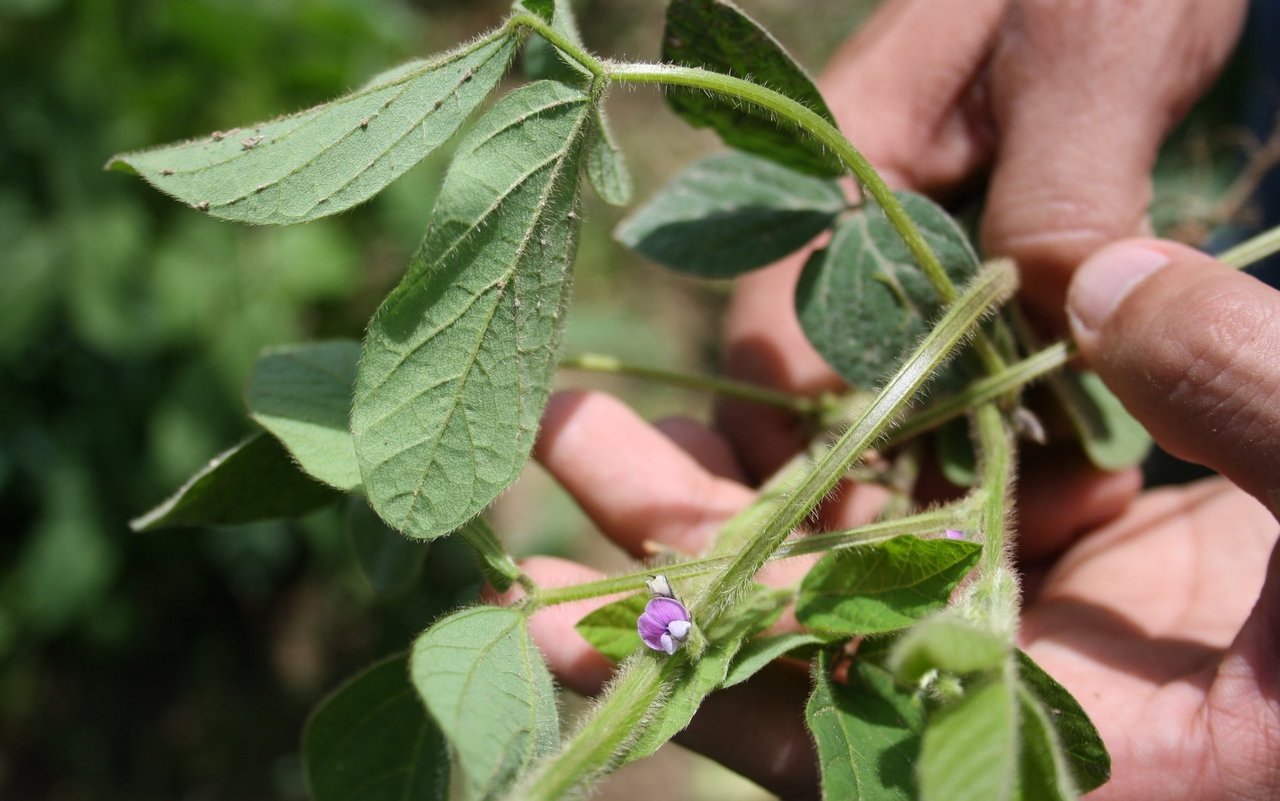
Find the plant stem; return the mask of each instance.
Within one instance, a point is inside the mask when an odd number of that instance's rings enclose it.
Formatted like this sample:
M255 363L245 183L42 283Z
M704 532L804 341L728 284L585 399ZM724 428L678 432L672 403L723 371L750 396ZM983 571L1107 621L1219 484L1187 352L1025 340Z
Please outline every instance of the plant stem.
M943 317L894 375L859 419L848 429L781 502L769 520L702 591L691 605L691 612L702 627L712 626L720 614L733 603L763 565L789 535L814 509L848 470L889 426L896 415L913 400L927 379L948 360L965 340L974 333L983 318L1011 295L1016 286L1016 274L1011 263L1006 261L986 265L963 294L947 310Z
M505 548L496 532L482 516L477 515L457 529L457 533L474 551L489 582L500 592L509 588L513 582L518 582L527 592L535 589L532 581L519 567Z
M831 122L802 104L782 94L744 79L700 68L663 64L604 62L605 78L625 83L641 83L685 86L745 101L775 114L781 119L799 128L833 151L880 207L944 303L954 302L958 291L935 254L892 191L865 157ZM998 372L1004 360L982 332L975 338L975 348L989 372Z
M521 783L508 797L510 801L558 801L610 768L642 729L642 724L662 698L684 660L660 660L650 653L642 652L630 658L617 673L617 678L595 708L587 715L581 728L565 741L557 753L545 759L527 781Z
M982 477L979 492L978 528L982 538L982 551L977 582L969 598L975 603L965 605L968 613L978 618L977 622L1009 638L1016 630L1019 607L1019 589L1008 546L1008 513L1013 477L1014 447L1012 435L999 409L993 404L987 403L975 410L978 445L982 460Z
M527 12L519 12L508 18L506 26L514 31L523 28L532 30L588 70L597 79L604 77L604 68L602 62L576 43L562 35L537 15Z
M785 542L770 556L770 562L814 553L851 548L876 543L906 534L922 536L956 526L964 516L960 506L951 506L847 530L821 533ZM647 578L658 572L673 580L685 580L710 574L731 562L732 556L726 555L689 560L575 585L542 588L534 593L524 602L532 609L643 589Z
M1233 247L1217 256L1218 260L1236 269L1242 269L1280 251L1280 226L1276 226Z
M957 290L935 255L888 186L861 153L828 120L802 104L782 94L744 79L700 68L661 64L605 62L604 68L609 79L625 83L641 83L685 86L745 101L774 113L812 136L835 153L882 209L944 302L949 303L955 299Z
M1018 362L1008 366L998 373L975 381L959 393L933 403L909 417L888 435L884 448L900 444L962 415L970 409L995 400L1009 392L1026 385L1065 365L1076 353L1074 343L1059 341Z
M645 379L673 386L717 394L781 408L802 415L812 415L835 404L829 399L801 396L773 390L755 385L696 373L676 371L627 363L611 356L600 354L583 354L561 360L559 367L565 369L627 376Z

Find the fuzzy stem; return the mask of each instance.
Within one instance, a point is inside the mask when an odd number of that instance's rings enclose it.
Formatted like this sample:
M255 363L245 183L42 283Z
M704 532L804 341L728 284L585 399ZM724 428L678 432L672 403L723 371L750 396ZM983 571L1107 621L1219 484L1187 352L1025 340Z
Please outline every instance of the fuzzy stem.
M892 520L871 524L853 529L823 533L785 542L770 556L770 562L815 553L852 548L881 542L902 535L926 536L957 525L965 516L961 506L950 506ZM656 572L661 572L672 580L684 580L708 575L730 563L732 556L726 555L690 560L575 585L543 588L532 594L524 603L532 609L644 589L646 580Z
M949 307L940 321L888 382L872 403L780 503L772 516L751 540L735 555L729 565L706 586L689 608L701 626L708 627L728 608L787 537L814 509L848 470L890 426L892 421L915 397L929 377L947 361L964 341L974 333L983 318L1011 295L1016 286L1016 274L1010 262L994 262L984 267L967 290Z
M650 653L642 652L629 659L619 671L614 682L585 719L583 725L565 742L557 753L545 759L527 781L521 783L508 797L508 801L559 801L610 768L642 728L642 724L662 698L684 661L672 659L661 660Z
M561 360L559 367L563 369L636 377L673 386L717 394L781 408L802 415L812 415L833 405L832 399L808 397L777 391L751 384L695 373L677 371L627 363L611 356L599 354L582 354Z

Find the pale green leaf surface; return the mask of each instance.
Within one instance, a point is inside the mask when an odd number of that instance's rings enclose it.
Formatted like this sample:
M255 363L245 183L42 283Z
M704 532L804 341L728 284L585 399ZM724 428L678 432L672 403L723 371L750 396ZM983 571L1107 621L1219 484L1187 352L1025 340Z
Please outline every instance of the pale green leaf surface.
M757 585L746 598L736 605L732 614L727 614L709 631L701 632L708 644L699 657L683 670L673 684L670 695L654 714L626 757L628 762L649 756L688 725L706 696L722 686L733 660L747 638L772 624L792 597L790 592L767 590ZM688 659L685 651L678 651L671 659Z
M300 516L333 502L340 497L338 493L303 474L277 440L264 433L258 433L215 457L158 507L131 522L134 531L146 531L168 526L189 525L229 525Z
M906 627L930 613L945 607L951 592L978 561L982 547L976 543L944 539L925 540L907 534L878 544L828 554L813 567L802 582L796 609L797 618L806 626L820 631L853 635L887 632Z
M1012 801L1017 797L1019 772L1016 702L1011 681L1001 677L974 686L961 698L930 716L923 736L918 772L921 801Z
M367 496L384 521L412 537L431 538L443 535L478 513L517 476L529 454L555 369L578 230L577 172L581 145L592 116L587 95L562 83L537 82L510 93L483 116L456 155L433 213L428 233L404 280L380 307L367 330L350 424Z
M586 156L585 170L588 178L597 195L608 204L615 206L625 206L630 202L632 194L632 179L622 154L615 141L602 108L597 108L596 112L598 118L594 127L592 141Z
M1097 373L1066 370L1049 375L1049 385L1065 408L1077 431L1083 447L1091 462L1100 469L1110 471L1120 470L1139 464L1145 457L1150 449L1152 442L1147 430L1127 411L1119 400L1105 385Z
M516 47L515 39L505 28L441 57L413 62L384 72L353 94L293 115L197 140L116 156L107 166L134 170L160 190L220 218L260 224L287 224L307 221L345 210L371 197L450 138L481 103L504 74Z
M806 718L817 748L823 798L829 801L913 801L917 797L915 767L920 751L920 738L924 725L924 707L919 697L897 686L885 669L861 660L855 660L850 667L846 684L831 681L827 659L823 655L815 665L815 689L806 706Z
M1088 792L1102 785L1110 778L1111 762L1107 750L1091 720L1070 693L1023 652L1017 651L1017 662L1021 683L1047 711L1060 743L1068 758L1070 771L1081 792Z
M945 612L921 622L905 633L894 645L888 664L899 681L906 685L915 685L930 669L962 675L986 671L998 667L1009 656L1009 646L999 638L970 624L957 614Z
M726 688L748 680L771 662L795 650L826 642L825 638L806 632L788 632L783 634L753 639L742 647L733 660L720 688Z
M835 120L809 75L766 30L728 0L673 0L668 5L662 55L665 62L702 68L751 80L792 98L835 125ZM837 158L808 135L783 125L755 107L715 98L701 91L668 86L666 93L669 104L681 117L696 127L712 127L728 145L813 174L837 177L845 171Z
M419 579L429 548L428 544L418 540L411 540L388 526L370 509L364 497L352 496L348 501L346 528L348 540L363 574L373 590L380 595L395 595L408 589Z
M637 626L638 617L644 612L649 599L643 592L605 605L583 617L576 625L577 631L598 651L616 662L620 662L643 645Z
M828 246L809 257L796 289L796 311L806 337L829 365L853 387L874 388L897 368L943 307L938 295L881 209L870 204L841 219ZM979 262L963 231L945 211L923 196L900 191L897 196L955 284L965 285L978 269Z
M833 223L847 203L837 182L803 175L763 159L739 153L716 154L687 167L648 202L623 222L614 233L618 240L651 259L680 272L711 278L728 278L766 265L800 248Z
M309 796L314 801L444 801L448 792L449 760L443 735L427 715L410 684L406 656L400 655L376 664L344 684L318 706L307 723L303 736L302 751Z
M1079 796L1047 712L1023 686L1016 688L1021 731L1020 744L1020 797L1029 801L1075 801Z
M455 797L464 801L495 798L536 759L551 752L558 745L559 729L555 692L550 675L528 633L525 615L509 608L481 606L461 610L435 624L415 641L410 660L412 684L451 744Z
M252 418L281 441L305 472L320 481L341 490L350 491L360 486L360 477L348 421L360 347L359 343L350 339L278 347L266 351L253 366L246 392L246 399Z

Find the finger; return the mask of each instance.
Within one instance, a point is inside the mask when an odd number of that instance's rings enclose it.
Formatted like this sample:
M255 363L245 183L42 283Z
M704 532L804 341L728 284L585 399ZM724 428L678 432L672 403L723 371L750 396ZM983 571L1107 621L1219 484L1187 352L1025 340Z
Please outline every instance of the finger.
M1051 557L1068 547L1082 534L1108 522L1126 509L1141 489L1141 472L1136 468L1115 472L1103 472L1093 467L1075 444L1028 449L1017 488L1018 558L1024 564Z
M612 661L597 651L576 629L577 622L593 611L619 598L615 595L594 598L541 608L529 618L529 632L550 669L560 682L579 694L589 696L598 693L612 675L615 666ZM604 577L600 572L567 560L550 557L533 557L520 562L521 569L540 587L560 587L592 581ZM517 584L506 592L491 599L500 605L509 605L523 597L524 592Z
M1218 786L1231 787L1233 798L1263 798L1274 792L1280 777L1280 763L1273 744L1280 741L1280 547L1279 543L1272 551L1264 585L1255 607L1218 668L1206 704L1210 729L1232 732L1231 743L1216 741L1215 746L1224 746Z
M667 417L654 422L654 427L690 456L709 473L718 477L745 484L746 479L729 443L722 435L697 421L686 417Z
M1013 5L993 56L990 72L991 110L1000 144L981 230L986 253L1014 258L1023 270L1022 298L1048 330L1064 329L1062 303L1072 271L1085 257L1109 241L1144 233L1151 196L1150 172L1163 136L1220 67L1237 36L1244 6L1241 2L1171 4L1161 1L1114 3L1053 2L1035 1Z
M1081 268L1072 286L1067 307L1072 330L1084 356L1130 411L1166 449L1179 457L1214 468L1276 512L1280 509L1280 308L1280 295L1254 278L1230 269L1191 248L1151 239L1114 244L1091 257Z
M647 554L646 542L655 542L686 553L700 553L709 545L720 525L752 500L754 494L744 486L713 475L671 440L654 429L616 398L597 392L565 392L554 395L546 408L534 455L606 535L635 557Z

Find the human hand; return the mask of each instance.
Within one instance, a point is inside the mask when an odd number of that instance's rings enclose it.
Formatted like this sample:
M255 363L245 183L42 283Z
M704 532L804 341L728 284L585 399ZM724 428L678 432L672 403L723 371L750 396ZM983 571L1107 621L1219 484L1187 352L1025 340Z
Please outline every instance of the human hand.
M986 255L1013 257L1022 272L1022 299L1035 321L1049 331L1064 332L1063 299L1072 272L1088 255L1110 241L1143 233L1150 199L1150 172L1164 135L1217 72L1236 39L1246 4L1243 0L1146 0L1108 3L1077 0L889 0L834 58L819 82L840 127L895 187L943 196L990 175L981 238ZM808 252L741 278L725 322L725 371L736 378L803 394L839 389L842 383L806 341L794 317L793 289ZM740 402L724 402L717 420L754 480L763 480L804 444L805 434L787 414Z
M1071 325L1084 356L1164 447L1227 476L1180 488L1148 492L1119 517L1080 538L1057 560L1025 607L1019 645L1072 692L1094 720L1113 757L1113 779L1090 797L1102 799L1257 799L1273 797L1280 778L1280 552L1276 547L1280 486L1280 294L1193 251L1170 243L1140 242L1112 246L1085 263L1070 295ZM608 535L631 554L642 555L648 540L688 553L704 550L718 525L752 499L722 437L687 421L649 427L617 401L602 395L559 395L550 407L536 454ZM806 673L779 663L753 680L711 697L680 740L787 798L816 797L816 764L802 714L809 684ZM565 685L592 694L608 679L612 667L572 627L596 602L557 606L534 615L530 629L552 668ZM525 565L536 581L550 586L589 580L591 570L562 560L538 558ZM794 581L800 570L784 561L763 581ZM853 506L835 526L863 523L872 510ZM1034 542L1043 534L1024 522L1019 539Z

